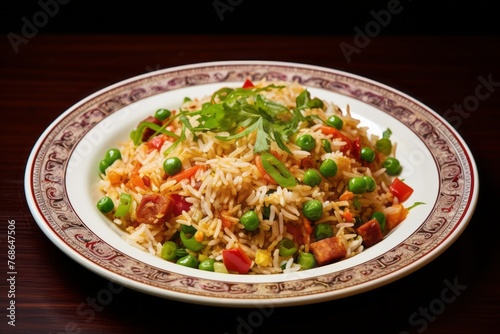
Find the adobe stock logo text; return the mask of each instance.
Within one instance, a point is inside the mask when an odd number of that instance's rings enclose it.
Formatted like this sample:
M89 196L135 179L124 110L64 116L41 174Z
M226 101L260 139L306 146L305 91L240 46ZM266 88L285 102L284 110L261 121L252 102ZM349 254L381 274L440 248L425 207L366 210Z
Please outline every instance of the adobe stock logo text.
M351 63L353 54L358 54L370 44L372 38L376 37L381 33L382 29L387 27L391 22L393 16L402 13L403 7L399 0L389 0L387 4L387 8L379 10L380 11L371 10L370 14L373 19L366 23L363 30L357 26L354 27L355 35L353 39L353 45L346 42L341 42L339 46L348 64Z

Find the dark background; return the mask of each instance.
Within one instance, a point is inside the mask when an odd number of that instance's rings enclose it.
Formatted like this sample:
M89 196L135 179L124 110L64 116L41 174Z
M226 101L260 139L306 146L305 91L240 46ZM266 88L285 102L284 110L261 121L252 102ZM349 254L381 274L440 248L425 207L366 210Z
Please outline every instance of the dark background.
M480 82L478 78L491 78L495 85L491 97L483 100L457 130L469 145L477 162L480 175L480 199L473 218L464 232L442 255L414 273L385 286L348 298L300 307L278 308L258 326L244 333L308 333L312 330L328 333L400 333L452 334L489 333L500 327L500 249L497 244L500 227L494 207L498 206L500 151L497 120L500 107L500 37L500 11L493 7L494 1L460 1L400 0L401 12L390 17L390 24L380 27L376 37L348 62L338 46L343 42L355 46L357 30L364 31L374 19L373 13L383 13L391 1L279 0L135 1L97 0L0 0L0 110L5 117L0 123L0 147L3 159L0 168L0 236L5 236L7 220L16 219L19 272L17 286L18 324L16 328L7 327L5 312L7 285L5 275L7 248L4 237L0 237L0 267L4 274L0 278L1 333L62 333L68 324L76 323L81 333L143 333L175 331L179 326L184 333L235 333L241 319L248 320L256 310L205 307L154 297L128 288L113 296L113 301L90 321L75 312L79 306L108 287L109 281L86 269L60 251L39 229L27 207L23 187L24 166L31 149L42 132L58 115L76 102L117 81L158 69L204 61L257 59L301 62L343 70L370 78L407 93L441 114L472 97ZM424 328L409 322L409 316L439 300L447 281L456 281L468 287ZM28 24L44 19L33 37L25 36ZM28 40L18 45L18 53L8 36L14 34ZM59 12L49 18L43 7ZM230 8L218 13L213 3ZM203 319L192 316L203 314Z
M2 0L0 6L0 32L4 34L11 32L21 34L24 23L23 16L32 23L44 4L50 8L57 4L59 8L53 9L65 14L52 16L43 26L43 33L99 33L116 34L121 33L154 34L190 34L194 33L215 34L355 34L355 26L364 31L365 25L374 19L373 14L387 9L389 3L398 3L394 0L378 1L272 0L238 0L174 1L142 0L138 1L58 0L7 0ZM493 6L495 2L486 0L464 1L401 0L398 7L400 12L390 17L390 23L379 32L384 35L397 34L420 35L424 34L469 35L497 35L500 30L500 11ZM44 16L37 16L43 21Z

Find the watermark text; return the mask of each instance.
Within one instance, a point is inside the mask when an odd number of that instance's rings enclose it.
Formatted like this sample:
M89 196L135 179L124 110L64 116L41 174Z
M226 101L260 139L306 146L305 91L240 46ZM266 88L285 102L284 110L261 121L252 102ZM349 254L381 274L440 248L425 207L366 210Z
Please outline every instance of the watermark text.
M444 312L447 304L453 303L461 295L463 291L467 289L467 286L459 283L456 276L451 283L447 278L443 282L445 286L441 291L438 297L432 300L425 306L420 306L417 311L413 312L408 319L410 325L416 327L417 332L421 333L425 331L430 323L436 320L438 316ZM408 332L404 331L399 334L409 334Z
M348 64L351 63L353 54L358 54L370 44L372 38L376 37L381 33L382 29L387 27L390 23L393 16L399 14L404 10L399 0L390 0L387 4L387 8L377 11L371 9L370 14L373 19L365 24L364 30L357 26L354 27L355 35L352 44L345 42L341 42L339 46Z
M212 4L221 22L225 20L225 15L227 12L231 12L244 1L242 0L213 0Z
M450 124L456 128L460 127L464 119L469 118L472 113L478 109L482 101L486 100L495 92L497 87L500 87L500 81L494 81L491 73L485 77L483 76L478 76L477 81L479 82L474 89L474 93L465 97L461 103L456 103L450 108L444 111L443 116Z
M19 47L23 44L26 44L39 33L39 29L43 28L49 23L50 19L55 17L59 13L60 5L65 5L71 1L69 0L39 0L37 3L40 9L33 14L31 18L24 16L20 19L21 25L20 34L8 32L7 37L16 55L19 51Z
M8 288L7 295L8 299L7 314L7 321L8 325L12 326L16 326L16 276L17 278L16 263L16 221L12 219L13 220L8 220L6 239L7 237L7 269L6 273L7 277L7 284Z

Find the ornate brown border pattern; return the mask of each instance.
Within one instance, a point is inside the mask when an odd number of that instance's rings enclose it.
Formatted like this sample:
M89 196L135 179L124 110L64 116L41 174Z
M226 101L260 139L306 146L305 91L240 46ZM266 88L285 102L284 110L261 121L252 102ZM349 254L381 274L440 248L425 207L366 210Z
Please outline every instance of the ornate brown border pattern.
M441 244L456 227L470 203L471 186L474 181L461 146L447 126L435 120L435 116L419 104L383 86L348 74L296 66L256 64L221 65L203 67L183 68L171 71L161 71L121 83L105 90L77 106L58 121L48 133L39 149L36 161L32 169L32 188L39 211L45 218L45 224L69 247L92 263L120 276L148 285L176 292L219 298L246 299L282 298L313 295L354 286L382 277L411 264ZM375 259L355 267L311 278L299 278L280 282L261 284L247 284L215 281L191 277L147 265L118 251L89 230L73 210L66 193L64 179L68 161L76 145L91 128L112 113L143 98L184 87L219 82L242 81L248 78L254 80L265 79L295 80L306 86L321 88L351 97L375 106L402 122L424 141L434 157L440 173L440 193L432 213L408 239L390 251Z

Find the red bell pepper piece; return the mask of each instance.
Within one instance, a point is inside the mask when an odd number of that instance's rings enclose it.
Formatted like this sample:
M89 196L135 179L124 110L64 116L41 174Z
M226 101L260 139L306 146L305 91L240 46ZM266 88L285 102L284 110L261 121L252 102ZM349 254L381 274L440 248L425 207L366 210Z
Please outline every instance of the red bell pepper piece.
M400 203L405 201L406 200L410 197L414 190L409 186L398 178L396 176L389 187L389 188L392 194L397 197Z
M321 132L326 135L332 135L333 138L339 139L347 143L341 147L339 150L345 154L350 151L353 145L353 141L337 129L331 126L325 125L321 125L320 128ZM352 150L350 153L353 154Z
M244 251L239 248L234 248L232 249L227 249L222 251L223 262L226 268L230 272L236 272L240 274L246 274L250 270L252 262L250 258L246 254Z
M157 149L156 150L160 151L160 150L167 138L165 135L159 135L150 139L146 144L148 148L148 149L153 150Z
M361 146L360 141L360 137L356 137L354 141L352 141L352 145L351 154L355 159L359 161L360 160Z
M175 194L170 195L170 196L174 203L173 204L173 211L172 211L175 216L179 216L184 211L188 212L189 211L192 204L186 201L184 196L183 196L176 194Z
M286 231L293 236L293 239L297 244L302 245L304 244L304 239L301 228L299 225L289 224L287 224Z
M185 179L188 179L195 175L198 170L204 166L200 165L196 165L191 167L190 167L170 177L171 180L176 180L174 181L179 182Z
M254 86L253 82L251 80L247 79L246 79L242 87L243 88L253 88Z

